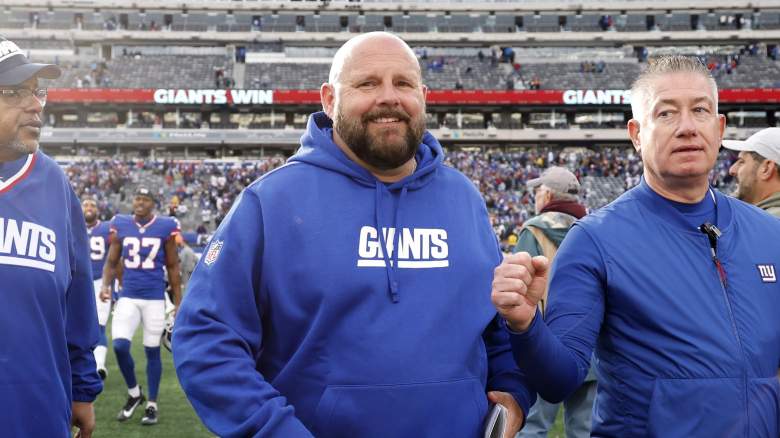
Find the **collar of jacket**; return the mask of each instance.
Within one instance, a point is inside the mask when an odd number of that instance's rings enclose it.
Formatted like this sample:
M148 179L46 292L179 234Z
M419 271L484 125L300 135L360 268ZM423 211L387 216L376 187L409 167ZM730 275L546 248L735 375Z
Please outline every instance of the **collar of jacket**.
M631 190L633 197L639 201L649 213L659 218L669 225L681 231L696 234L702 234L699 230L690 226L680 212L675 209L670 200L663 197L657 193L647 184L646 180L642 177L640 184ZM717 190L710 187L706 196L710 196L710 191L715 197L717 223L715 225L724 233L730 229L732 222L732 212L730 203L727 197Z
M539 213L552 212L561 212L573 216L578 219L580 219L586 215L586 210L583 205L575 201L569 201L553 200L546 205Z
M780 207L780 191L774 193L770 196L755 205L760 208L765 210L776 207Z

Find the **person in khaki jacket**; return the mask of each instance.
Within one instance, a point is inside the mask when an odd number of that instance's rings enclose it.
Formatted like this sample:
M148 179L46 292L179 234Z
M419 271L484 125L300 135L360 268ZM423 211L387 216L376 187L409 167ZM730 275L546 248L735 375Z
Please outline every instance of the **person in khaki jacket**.
M756 133L744 141L730 140L723 140L723 146L731 150L740 151L738 158L729 170L730 174L736 178L738 184L735 196L739 199L755 205L773 215L780 218L780 128L766 128Z
M538 178L527 181L527 187L534 192L536 216L525 222L513 252L527 251L532 256L543 255L552 261L558 247L575 221L586 214L585 208L578 200L580 185L575 175L563 167L550 167ZM595 373L591 369L582 386L563 402L564 410L565 429L567 438L590 437L592 405L596 392L596 382ZM518 434L518 438L546 437L555 420L560 404L547 402L541 398L537 398L536 404L532 406L524 429ZM547 301L547 291L539 304L543 315Z
M738 185L734 196L741 200L753 204L780 219L780 128L766 128L754 134L745 141L729 140L723 140L723 146L732 150L739 151L738 159L730 167L729 172L736 180ZM780 379L780 368L777 375Z

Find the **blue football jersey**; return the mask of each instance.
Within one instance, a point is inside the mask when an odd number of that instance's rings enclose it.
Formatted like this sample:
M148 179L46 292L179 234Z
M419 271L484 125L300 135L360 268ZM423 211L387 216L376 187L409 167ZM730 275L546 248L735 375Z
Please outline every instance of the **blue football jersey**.
M79 201L62 170L54 161L40 151L13 162L0 163L2 180L0 184L0 327L0 420L3 436L56 437L70 436L71 401L93 401L102 388L91 349L98 343L98 327L85 222Z
M87 231L89 238L90 259L92 263L92 279L96 280L101 278L106 257L108 253L109 246L110 224L99 220L93 227L88 227Z
M144 224L137 223L133 215L117 215L112 219L110 228L114 238L121 242L123 268L121 297L144 299L164 299L165 283L164 270L166 257L165 250L165 244L168 239L173 238L180 232L178 222L175 218L155 215L148 223Z

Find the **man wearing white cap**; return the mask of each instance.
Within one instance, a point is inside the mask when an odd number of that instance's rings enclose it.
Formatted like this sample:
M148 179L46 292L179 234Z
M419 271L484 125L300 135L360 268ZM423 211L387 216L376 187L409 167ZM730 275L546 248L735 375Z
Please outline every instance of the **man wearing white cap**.
M92 403L102 388L92 351L98 340L98 328L85 221L79 201L60 166L38 149L42 125L41 114L47 98L47 90L39 85L38 78L53 79L60 76L60 70L56 65L30 63L16 44L0 37L0 241L0 298L3 304L0 308L0 416L4 436L25 437L69 437L71 423L78 427L82 438L90 438L95 422Z
M756 133L744 141L730 140L723 140L723 146L731 150L740 151L738 158L730 168L729 173L734 176L738 184L735 196L741 200L753 204L775 216L780 217L780 128L766 128Z

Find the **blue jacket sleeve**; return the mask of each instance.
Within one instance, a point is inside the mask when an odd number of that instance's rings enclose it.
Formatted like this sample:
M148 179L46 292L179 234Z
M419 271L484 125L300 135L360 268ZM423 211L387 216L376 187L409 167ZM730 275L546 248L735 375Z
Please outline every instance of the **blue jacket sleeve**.
M497 314L484 331L482 336L486 347L488 362L488 373L487 390L508 392L514 396L527 418L530 408L536 402L536 394L527 383L524 375L518 368L514 360L508 334L501 323L501 319ZM499 263L503 256L496 238L496 249Z
M71 369L72 389L72 397L74 401L85 402L92 402L102 390L102 383L97 372L93 352L99 337L97 317L86 226L78 198L74 192L67 185L70 207L70 253L71 279L66 296L66 336Z
M172 344L175 368L183 389L200 418L211 431L222 437L308 437L312 435L294 415L294 409L257 369L257 360L263 352L262 309L260 297L260 275L262 266L263 236L262 208L256 195L248 188L242 194L216 232L191 277L186 294L176 319Z
M563 241L553 263L549 291L549 304L546 315L546 320L542 320L539 311L528 330L523 333L511 333L511 342L516 362L536 391L546 400L553 403L562 401L580 386L588 373L590 359L596 343L604 315L606 267L602 256L593 240L581 226L575 225Z

